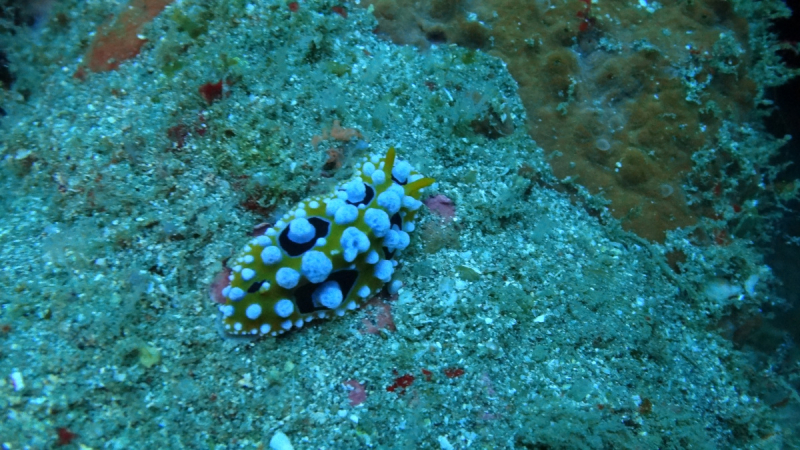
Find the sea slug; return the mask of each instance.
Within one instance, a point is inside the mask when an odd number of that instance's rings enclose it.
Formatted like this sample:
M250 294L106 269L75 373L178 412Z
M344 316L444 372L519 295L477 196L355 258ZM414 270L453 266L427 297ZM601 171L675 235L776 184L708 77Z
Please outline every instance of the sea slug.
M407 161L397 160L394 148L390 148L384 156L373 155L356 164L354 178L336 187L328 196L315 196L302 201L263 234L250 240L231 264L230 284L223 289L224 303L219 306L222 333L233 336L279 335L312 320L339 316L362 305L392 280L397 254L409 245L409 233L414 230L416 213L422 204L420 197L423 189L436 181L419 174ZM395 281L389 286L390 291L399 288L399 282Z

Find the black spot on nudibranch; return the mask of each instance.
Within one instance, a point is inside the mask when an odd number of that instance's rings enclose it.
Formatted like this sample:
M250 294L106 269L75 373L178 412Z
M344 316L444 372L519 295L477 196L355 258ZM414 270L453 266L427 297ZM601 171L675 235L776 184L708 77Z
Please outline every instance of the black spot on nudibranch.
M403 230L403 220L399 212L393 215L390 219L390 228L395 230L395 226L399 230ZM390 260L394 257L395 251L390 251L387 247L383 247L384 257L385 259Z
M254 283L248 288L247 293L257 293L265 281L262 280Z
M315 228L315 236L308 242L302 244L294 242L288 237L289 229L287 225L279 235L278 242L281 248L291 257L295 257L301 255L315 246L317 239L328 236L330 228L330 221L317 217L310 217L306 220Z
M346 204L351 204L357 207L362 204L367 206L371 202L375 195L375 189L368 184L364 183L365 189L365 195L364 199L358 202L353 202L346 200Z
M318 287L325 282L334 281L338 283L342 293L343 299L346 299L356 282L358 277L358 270L345 269L334 272L322 283L311 283L298 287L295 292L295 303L298 309L301 314L308 314L315 311L328 310L328 308L315 306L312 299L312 295Z
M403 230L403 219L399 212L396 212L390 219L390 228L394 228L394 226L397 226L399 230Z

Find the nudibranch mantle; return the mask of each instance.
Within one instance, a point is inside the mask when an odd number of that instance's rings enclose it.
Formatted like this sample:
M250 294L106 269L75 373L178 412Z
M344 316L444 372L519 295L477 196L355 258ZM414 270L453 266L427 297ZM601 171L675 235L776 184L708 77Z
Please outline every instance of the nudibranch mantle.
M339 316L362 305L392 280L397 254L409 245L409 233L415 229L414 218L421 205L420 197L423 189L436 181L420 174L406 161L396 160L395 149L391 147L384 156L374 154L355 165L355 177L337 187L328 196L315 196L302 201L265 233L250 240L231 264L230 284L223 289L224 303L219 306L222 333L233 336L279 335L312 320ZM395 280L389 288L396 290L400 285Z

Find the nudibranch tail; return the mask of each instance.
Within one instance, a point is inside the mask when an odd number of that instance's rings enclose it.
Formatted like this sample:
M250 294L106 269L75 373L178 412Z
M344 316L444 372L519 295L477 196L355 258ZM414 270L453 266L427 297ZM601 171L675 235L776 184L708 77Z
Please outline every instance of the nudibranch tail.
M301 202L264 234L251 240L233 261L228 286L222 290L225 301L220 307L222 331L231 336L279 335L312 320L344 315L346 311L356 309L391 281L397 262L397 255L409 245L409 233L415 229L414 219L421 204L420 198L423 189L436 181L420 174L406 161L396 159L395 148L390 148L384 156L373 155L357 164L355 177L340 185L329 195L311 197Z
M406 186L406 190L412 192L418 192L419 190L429 186L435 183L434 179L425 177L427 178L419 179L411 183Z
M388 149L384 158L385 163L385 167L391 172L391 170L394 166L395 159L396 157L396 152L394 147L393 146Z

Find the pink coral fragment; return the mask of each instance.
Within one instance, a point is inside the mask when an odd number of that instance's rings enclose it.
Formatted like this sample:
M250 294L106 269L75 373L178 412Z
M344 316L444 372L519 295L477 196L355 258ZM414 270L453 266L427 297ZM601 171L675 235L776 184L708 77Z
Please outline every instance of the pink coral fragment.
M349 401L351 406L357 406L365 402L367 395L366 391L364 386L356 380L352 379L345 382L344 381L344 385L349 387L350 389L348 396Z
M225 268L215 276L209 288L209 296L214 303L224 304L226 303L226 299L222 292L223 289L230 284L229 277L231 271L229 268Z
M373 313L373 321L366 317L361 321L365 327L360 332L364 334L380 334L383 329L392 332L396 331L396 328L391 311L391 305L378 297L375 297L367 304L371 307L367 309L367 314L369 315Z
M455 216L455 205L451 199L441 194L438 194L429 198L424 201L425 205L433 212L439 215L443 220L446 223L450 222Z

